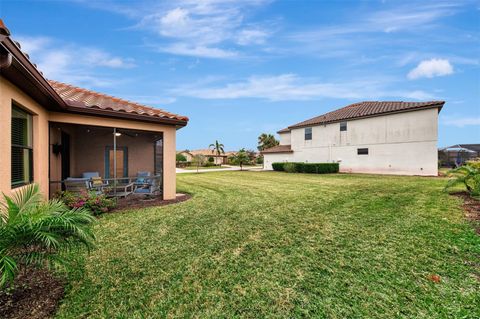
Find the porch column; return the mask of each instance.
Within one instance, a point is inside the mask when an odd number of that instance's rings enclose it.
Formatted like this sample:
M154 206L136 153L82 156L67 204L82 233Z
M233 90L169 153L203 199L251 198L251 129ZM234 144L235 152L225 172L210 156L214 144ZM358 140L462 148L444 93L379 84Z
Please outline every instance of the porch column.
M163 156L163 179L164 183L163 188L163 197L165 200L176 199L176 128L172 127L167 129L163 133L163 143L164 147Z

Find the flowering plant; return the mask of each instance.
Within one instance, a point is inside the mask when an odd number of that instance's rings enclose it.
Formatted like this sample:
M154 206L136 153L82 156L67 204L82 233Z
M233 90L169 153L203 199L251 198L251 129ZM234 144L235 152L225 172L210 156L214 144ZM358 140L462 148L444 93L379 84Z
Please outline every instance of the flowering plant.
M78 208L83 207L89 209L93 215L99 215L109 211L114 208L116 204L114 200L108 198L102 194L97 194L94 192L88 192L74 193L66 191L60 193L59 196L66 205L71 208Z

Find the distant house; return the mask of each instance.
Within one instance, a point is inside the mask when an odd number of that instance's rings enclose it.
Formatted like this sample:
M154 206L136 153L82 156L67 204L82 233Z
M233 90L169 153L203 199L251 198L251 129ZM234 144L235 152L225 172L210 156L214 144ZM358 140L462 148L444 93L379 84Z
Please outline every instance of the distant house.
M183 155L187 158L187 162L191 162L196 155L200 155L204 156L207 161L209 158L213 158L215 164L218 165L228 164L228 158L235 154L236 154L236 152L230 151L228 151L219 155L217 155L216 151L215 151L211 149L199 149L195 150L186 150L178 152L178 153Z
M415 102L378 102L359 102L290 126L279 131L280 139L280 145L263 151L265 169L272 169L272 162L339 162L341 172L354 172L436 176L438 172L437 155L437 140L438 114L444 105L445 101Z
M442 166L449 167L453 167L458 166L463 164L467 161L476 158L480 158L480 144L456 144L456 145L440 148L439 147L438 154L439 161Z
M0 143L0 192L7 194L14 193L29 183L38 183L43 194L47 195L61 189L63 180L70 178L83 178L92 172L104 178L118 178L136 176L138 172L149 172L161 180L161 189L164 199L174 199L176 195L175 150L176 131L188 124L188 118L183 116L70 85L46 79L37 68L21 50L21 46L10 37L10 32L0 19L0 129L2 136Z

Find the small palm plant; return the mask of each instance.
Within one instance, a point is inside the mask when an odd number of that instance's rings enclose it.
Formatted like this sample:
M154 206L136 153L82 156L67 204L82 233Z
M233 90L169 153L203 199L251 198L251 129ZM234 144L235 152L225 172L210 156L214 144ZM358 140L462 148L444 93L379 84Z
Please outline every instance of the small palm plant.
M469 165L465 165L449 171L446 175L454 177L448 181L444 189L446 191L451 188L458 185L463 185L471 196L476 198L480 198L480 169Z
M224 144L219 143L218 139L217 141L216 139L215 143L209 145L209 149L213 150L212 151L212 153L216 153L217 156L221 156L220 155L225 153L224 148Z
M90 247L94 239L90 224L95 220L88 210L81 208L71 209L58 199L44 201L39 191L38 185L32 184L15 193L12 197L4 195L5 202L0 209L0 288L12 283L19 269L29 265L42 267L62 263L57 253L61 250L68 250L73 244L80 243Z

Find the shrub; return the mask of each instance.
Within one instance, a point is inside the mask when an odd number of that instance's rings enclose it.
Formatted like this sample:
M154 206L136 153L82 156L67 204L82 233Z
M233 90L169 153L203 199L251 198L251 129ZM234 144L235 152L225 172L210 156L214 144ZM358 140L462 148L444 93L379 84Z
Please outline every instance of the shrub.
M473 159L466 162L467 165L473 168L479 169L480 171L480 158L475 158L477 159Z
M58 257L57 252L61 250L68 250L76 243L81 243L90 248L94 237L89 225L95 220L84 207L71 209L58 199L44 201L39 191L38 185L32 184L18 191L11 197L4 195L5 203L0 209L0 288L13 282L19 269L29 265L33 265L39 267L61 263L62 259Z
M209 157L208 160L208 162L213 163L214 163L214 158L213 157Z
M292 163L288 162L283 165L283 170L288 173L293 173L297 172L297 163Z
M274 171L284 171L284 165L287 163L279 162L275 162L277 163L272 163L272 167Z
M444 191L447 191L448 189L457 185L462 185L472 197L479 199L480 197L480 169L469 165L465 165L449 171L448 170L447 175L453 177L453 178L448 181L446 187L445 185Z
M301 173L313 173L318 174L335 173L339 173L339 163L313 163L291 162L286 163L272 163L272 168L276 171L281 171Z
M264 159L263 156L260 156L256 158L256 163L258 164L262 164L264 163Z
M61 199L68 207L73 208L80 208L82 207L90 210L93 215L99 215L109 211L109 210L113 209L116 205L115 201L106 197L105 195L101 194L97 194L94 192L84 192L79 194L66 191L60 194Z
M187 162L187 158L182 154L181 153L177 153L176 156L176 162Z

